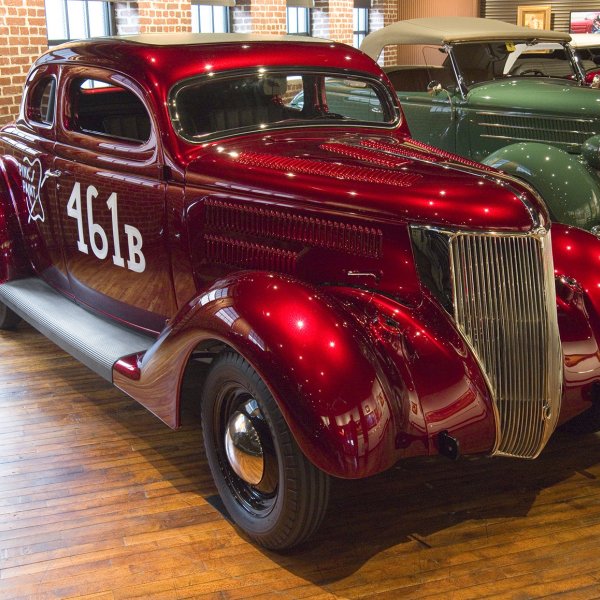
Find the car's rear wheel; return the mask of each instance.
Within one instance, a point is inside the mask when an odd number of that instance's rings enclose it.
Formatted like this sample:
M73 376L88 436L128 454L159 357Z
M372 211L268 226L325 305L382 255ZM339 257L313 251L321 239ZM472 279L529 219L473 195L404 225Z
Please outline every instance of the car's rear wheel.
M4 303L0 302L0 330L11 330L15 329L21 320L20 316L7 306Z
M327 505L329 493L329 477L310 463L298 448L273 398L263 381L249 364L238 354L227 352L215 360L205 383L202 401L202 427L207 458L216 484L224 504L233 520L255 541L269 549L285 549L302 542L316 530L323 518Z

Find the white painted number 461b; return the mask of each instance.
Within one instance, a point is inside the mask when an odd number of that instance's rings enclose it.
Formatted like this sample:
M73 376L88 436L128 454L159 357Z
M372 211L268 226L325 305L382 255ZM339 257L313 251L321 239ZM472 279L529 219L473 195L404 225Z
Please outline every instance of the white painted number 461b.
M95 256L100 259L104 259L108 256L109 246L106 232L102 226L94 222L93 215L93 201L98 195L98 190L91 184L86 191L87 225L90 245ZM146 262L142 250L143 240L140 231L134 226L125 224L123 228L127 237L128 253L127 268L132 271L140 273L145 270ZM89 254L88 246L85 241L84 227L81 197L81 184L76 181L67 205L67 215L77 220L78 234L77 246L79 251ZM112 261L116 266L125 267L125 262L121 253L119 233L119 226L117 200L117 194L112 192L106 203L111 214L113 245Z

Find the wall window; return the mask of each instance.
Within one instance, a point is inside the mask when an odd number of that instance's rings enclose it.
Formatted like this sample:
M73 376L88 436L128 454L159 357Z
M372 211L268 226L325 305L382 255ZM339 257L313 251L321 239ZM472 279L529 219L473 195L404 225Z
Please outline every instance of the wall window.
M353 46L358 48L369 31L369 8L353 8Z
M300 35L311 35L310 26L310 9L305 7L287 7L287 31L289 34Z
M197 5L192 5L192 31L203 33L222 33L230 31L230 21L229 8L225 6Z
M111 35L113 34L113 23L111 2L99 0L45 0L46 16L49 46L54 46L70 40Z

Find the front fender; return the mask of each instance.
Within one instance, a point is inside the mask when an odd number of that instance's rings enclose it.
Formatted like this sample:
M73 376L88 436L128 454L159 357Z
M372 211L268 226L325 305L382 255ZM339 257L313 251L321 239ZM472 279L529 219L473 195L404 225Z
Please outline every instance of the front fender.
M590 233L577 228L554 223L552 227L552 241L556 279L558 318L558 322L564 358L564 387L560 422L564 422L590 407L592 401L598 400L598 382L600 382L600 240Z
M447 432L458 441L461 453L466 454L490 453L495 445L497 432L497 415L492 397L480 365L448 314L436 301L425 293L419 306L405 306L389 298L375 294L368 296L360 291L346 288L337 290L336 295L351 306L361 315L382 365L400 412L397 441L405 456L439 452L439 433Z
M586 164L576 155L570 154L556 147L545 144L524 142L510 145L496 151L485 158L483 163L525 180L539 192L549 208L553 221L565 223L589 230L593 226L600 223L600 179L595 171Z
M142 403L169 425L175 427L179 424L178 400L182 374L191 352L204 341L220 341L238 352L255 368L271 391L300 448L315 465L324 471L340 477L362 477L387 469L397 460L395 449L395 411L366 340L359 330L328 297L309 286L286 276L259 272L239 272L214 284L210 289L187 304L138 363L134 357L118 362L112 372L115 385Z
M113 370L114 384L144 404L172 427L179 424L177 401L182 372L192 351L204 342L222 342L242 355L259 373L271 391L300 448L317 467L333 475L348 478L366 477L387 469L403 457L437 452L437 435L444 430L457 437L464 453L488 452L494 445L496 428L494 412L486 382L472 354L444 311L426 297L419 306L407 307L374 294L341 287L319 290L284 275L255 272L239 272L217 283L186 306L139 362L134 357L118 362Z

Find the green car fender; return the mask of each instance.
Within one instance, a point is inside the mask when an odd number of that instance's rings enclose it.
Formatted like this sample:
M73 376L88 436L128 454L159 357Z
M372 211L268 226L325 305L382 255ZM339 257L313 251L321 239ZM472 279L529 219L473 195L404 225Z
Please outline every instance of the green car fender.
M570 154L556 147L541 143L526 142L510 145L493 152L484 159L483 163L525 180L538 191L547 205L553 220L589 230L594 226L600 224L600 179L597 169L593 168L594 160L590 160L594 153L593 149L598 147L593 137L586 152L581 155ZM596 150L596 156L600 157Z

